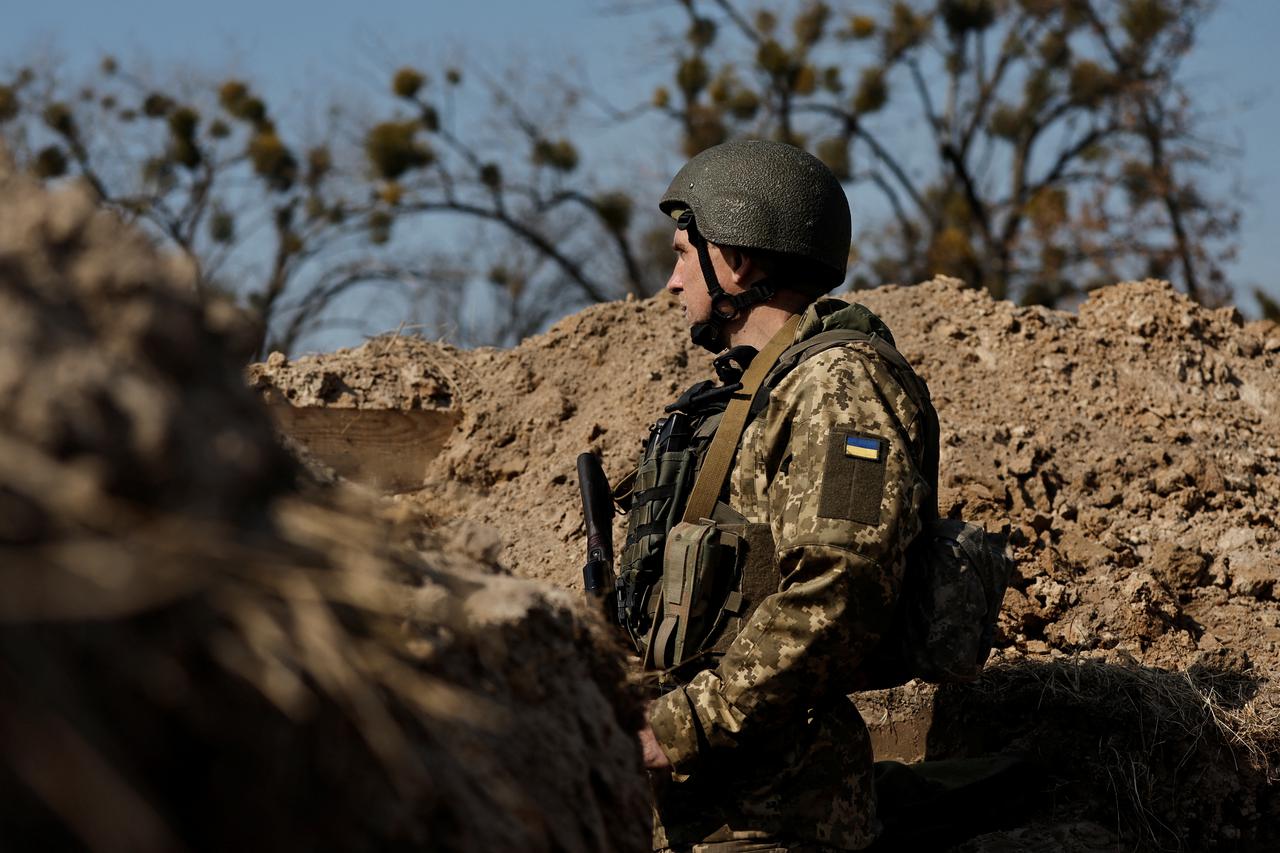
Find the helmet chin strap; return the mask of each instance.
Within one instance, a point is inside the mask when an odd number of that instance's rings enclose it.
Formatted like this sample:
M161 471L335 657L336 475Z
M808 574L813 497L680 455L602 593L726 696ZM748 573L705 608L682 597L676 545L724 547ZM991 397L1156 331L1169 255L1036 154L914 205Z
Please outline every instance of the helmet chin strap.
M775 290L766 280L758 281L741 294L731 295L725 292L719 282L709 252L709 244L697 228L692 211L684 210L677 219L677 228L686 231L690 242L696 249L701 270L706 283L711 305L711 316L709 320L692 324L690 331L692 341L697 345L713 353L719 353L728 346L723 326L738 317L747 308L766 301L774 296Z

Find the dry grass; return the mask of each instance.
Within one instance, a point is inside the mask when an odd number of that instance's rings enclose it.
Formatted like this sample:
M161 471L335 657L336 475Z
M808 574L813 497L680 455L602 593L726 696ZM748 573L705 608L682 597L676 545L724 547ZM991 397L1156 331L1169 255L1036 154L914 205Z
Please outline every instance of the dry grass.
M986 724L1020 731L1066 777L1104 782L1107 790L1075 790L1074 796L1110 796L1109 808L1116 831L1147 849L1190 849L1202 838L1238 832L1255 817L1260 791L1280 780L1280 680L1273 674L1253 671L1242 658L1201 662L1182 672L1143 667L1129 657L1113 655L1110 659L1005 660L992 665L961 702L979 710L970 719L986 715Z
M1109 660L1066 658L1044 661L1009 661L993 666L973 688L997 703L1010 693L1033 690L1039 693L1041 705L1056 704L1089 709L1093 713L1132 723L1144 733L1144 745L1153 748L1172 738L1195 745L1208 740L1225 744L1252 769L1264 775L1268 782L1280 781L1280 679L1273 674L1246 669L1221 669L1200 663L1184 671L1171 671L1142 666L1127 657Z

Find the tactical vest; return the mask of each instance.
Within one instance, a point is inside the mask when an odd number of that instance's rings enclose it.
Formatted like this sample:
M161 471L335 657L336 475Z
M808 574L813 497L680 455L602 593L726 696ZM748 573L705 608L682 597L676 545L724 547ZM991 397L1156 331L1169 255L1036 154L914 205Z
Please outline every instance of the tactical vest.
M620 507L628 511L626 539L620 557L618 580L618 620L646 661L663 670L726 650L760 600L778 590L781 581L774 557L774 544L768 524L752 523L723 501L717 502L713 515L714 524L693 531L678 525L707 448L723 414L723 404L702 410L673 412L653 425L638 467L620 483L613 496ZM659 617L656 611L660 597L666 606L687 608L681 637L657 636Z
M705 669L733 642L758 604L782 586L769 525L750 522L725 502L723 490L709 518L696 523L678 523L734 386L714 388L706 381L688 390L650 430L638 467L615 488L614 500L628 514L626 536L619 563L617 615L648 667L675 672ZM975 678L989 652L995 619L1011 568L1002 546L989 541L980 526L937 516L939 427L926 386L896 349L879 319L866 312L874 324L869 330L837 329L821 332L791 346L780 355L751 401L750 419L766 408L771 390L801 362L831 348L855 342L869 342L924 418L918 447L912 447L913 459L932 492L923 510L922 532L909 550L906 575L892 629L864 668L864 688L890 686L918 676L934 682Z

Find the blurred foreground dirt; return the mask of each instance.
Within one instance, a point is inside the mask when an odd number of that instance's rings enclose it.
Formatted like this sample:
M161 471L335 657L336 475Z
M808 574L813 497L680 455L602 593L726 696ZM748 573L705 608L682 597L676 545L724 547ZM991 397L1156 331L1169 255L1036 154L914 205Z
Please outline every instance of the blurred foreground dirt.
M374 850L587 851L648 849L647 794L634 735L640 716L615 647L570 592L503 574L477 539L445 539L364 489L320 485L279 446L264 408L244 386L233 350L244 330L231 309L199 307L184 274L74 188L50 195L0 166L0 850Z

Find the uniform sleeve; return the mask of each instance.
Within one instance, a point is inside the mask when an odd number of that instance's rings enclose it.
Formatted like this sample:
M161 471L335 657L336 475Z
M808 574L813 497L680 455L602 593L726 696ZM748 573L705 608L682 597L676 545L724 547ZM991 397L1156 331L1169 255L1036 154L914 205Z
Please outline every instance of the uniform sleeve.
M804 721L809 710L829 698L848 694L862 661L888 627L903 575L906 547L920 529L919 506L926 492L908 443L918 429L916 408L876 357L856 346L843 346L808 359L775 388L765 413L759 458L767 460L765 496L781 579L780 589L760 604L715 669L704 670L684 686L661 696L650 710L650 722L677 775L691 775L708 755L732 749L775 726Z

